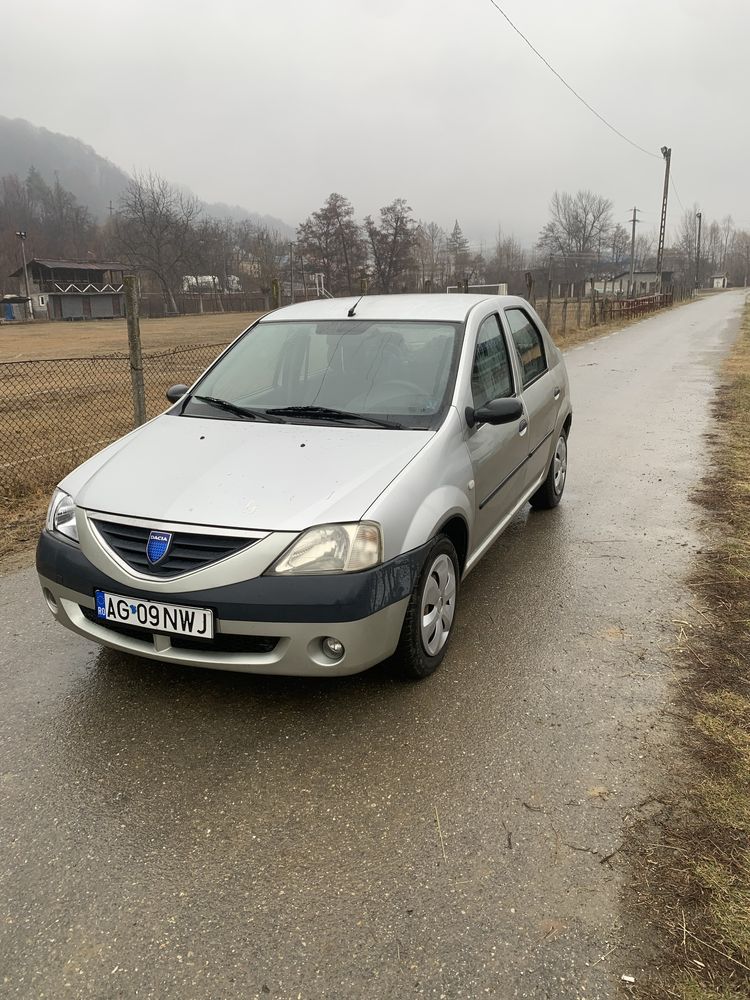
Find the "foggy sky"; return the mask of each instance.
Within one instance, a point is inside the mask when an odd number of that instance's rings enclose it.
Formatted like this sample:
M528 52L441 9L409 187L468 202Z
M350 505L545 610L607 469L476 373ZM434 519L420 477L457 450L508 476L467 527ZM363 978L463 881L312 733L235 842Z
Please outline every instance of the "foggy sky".
M613 135L568 93L486 0L207 0L38 1L34 6L2 4L3 47L0 56L0 113L78 137L125 169L152 168L209 201L222 200L298 223L335 190L351 199L360 217L397 197L406 197L416 216L450 227L457 217L474 244L493 241L498 224L530 245L546 220L551 192L586 187L613 199L616 219L625 223L634 204L642 210L643 232L657 226L664 166ZM687 208L697 202L707 219L732 214L737 225L750 228L748 97L750 93L750 0L499 0L509 15L578 91L620 130L650 150L671 145L677 194ZM673 191L668 221L673 229L682 210Z

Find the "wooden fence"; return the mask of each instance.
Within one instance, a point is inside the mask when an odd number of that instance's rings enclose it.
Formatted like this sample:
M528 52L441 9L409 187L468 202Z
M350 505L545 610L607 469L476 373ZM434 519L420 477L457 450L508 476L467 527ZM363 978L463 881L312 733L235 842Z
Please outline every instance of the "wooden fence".
M581 293L576 297L536 299L535 307L551 334L563 337L577 330L585 330L598 325L614 321L626 321L643 316L692 298L694 290L675 287L664 292L632 299L604 296L598 294L585 296Z

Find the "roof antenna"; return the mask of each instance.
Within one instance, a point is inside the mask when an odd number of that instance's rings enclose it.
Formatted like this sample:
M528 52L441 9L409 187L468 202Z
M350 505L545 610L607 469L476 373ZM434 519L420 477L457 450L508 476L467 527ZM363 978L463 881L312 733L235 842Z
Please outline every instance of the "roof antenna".
M351 318L355 316L355 311L360 302L364 296L364 294L362 294L347 312L347 316Z

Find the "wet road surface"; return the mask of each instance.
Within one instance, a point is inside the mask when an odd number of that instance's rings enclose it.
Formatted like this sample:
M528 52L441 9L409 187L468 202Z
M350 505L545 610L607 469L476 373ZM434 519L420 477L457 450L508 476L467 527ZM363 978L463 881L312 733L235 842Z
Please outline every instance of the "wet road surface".
M689 494L703 472L703 438L718 367L737 329L743 294L727 293L661 315L567 354L575 409L566 495L558 511L521 514L464 585L453 649L435 678L404 686L383 667L341 681L270 679L161 666L103 651L64 631L49 618L30 568L0 579L0 997L338 998L605 998L618 996L621 973L637 975L642 952L627 946L617 903L626 869L617 848L656 776L658 745L669 737L672 623L689 598L681 582L701 538Z

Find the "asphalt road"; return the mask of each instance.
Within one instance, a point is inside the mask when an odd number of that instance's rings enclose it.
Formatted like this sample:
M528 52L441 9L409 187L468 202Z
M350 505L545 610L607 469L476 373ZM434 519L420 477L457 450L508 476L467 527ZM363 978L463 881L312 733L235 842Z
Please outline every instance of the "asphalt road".
M729 292L661 315L568 353L575 410L566 496L557 512L523 513L464 584L453 649L437 676L419 685L403 686L383 668L337 681L272 679L164 667L102 651L56 626L46 612L31 568L0 579L0 995L5 998L383 998L606 998L619 996L621 974L638 976L644 955L636 928L623 926L620 905L627 869L617 848L659 778L659 746L670 739L673 620L688 612L683 578L701 541L698 511L688 499L704 468L704 442L718 367L737 329L743 294Z

